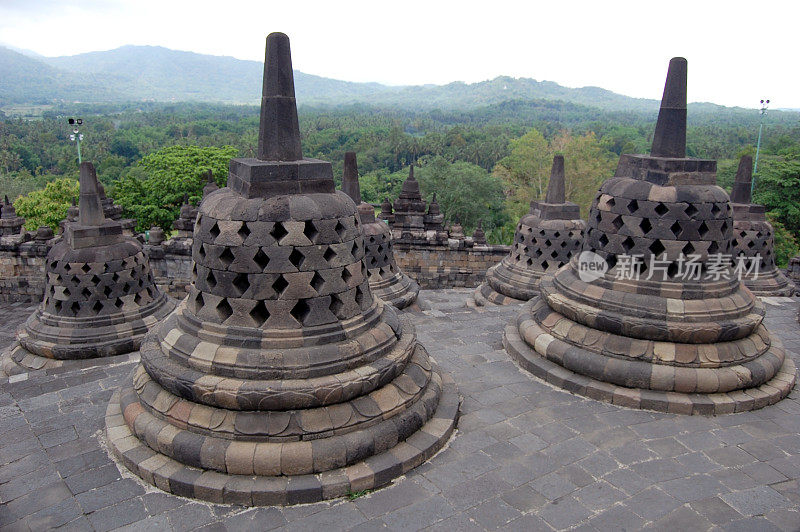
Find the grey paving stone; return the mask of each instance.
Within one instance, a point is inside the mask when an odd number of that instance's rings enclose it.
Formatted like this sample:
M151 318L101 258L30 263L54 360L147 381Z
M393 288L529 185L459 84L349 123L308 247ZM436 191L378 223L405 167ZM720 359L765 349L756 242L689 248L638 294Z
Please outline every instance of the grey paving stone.
M744 516L746 517L759 515L763 515L771 510L791 507L792 503L782 495L770 487L762 486L722 495L721 499Z
M445 519L455 514L455 510L448 500L439 494L390 513L382 518L389 528L395 530L414 530L423 528Z
M108 506L87 515L94 529L100 532L110 530L142 520L148 517L146 510L143 503L140 498L126 500L112 506Z
M593 513L572 497L568 496L557 500L549 502L537 515L555 529L563 529L570 528L588 519Z
M638 530L642 528L646 521L634 513L627 507L620 505L615 505L590 518L588 524L598 530L612 530L629 531Z
M211 511L206 505L197 503L191 503L168 511L164 514L173 530L178 531L185 531L192 530L211 523L216 520Z
M705 518L692 509L686 506L682 506L663 517L652 523L648 528L660 530L707 530L713 525Z
M521 516L521 512L508 504L503 500L499 498L494 498L482 503L468 512L468 516L480 525L490 530L498 528Z
M429 494L420 486L411 482L402 482L398 485L379 490L366 496L357 499L354 503L359 510L369 519L380 516L395 510L412 504L426 498Z
M727 523L731 521L741 519L742 515L716 496L700 500L690 503L690 507L708 519L714 524L719 525Z
M529 485L524 485L514 489L505 492L500 496L506 503L523 513L526 513L537 510L543 507L547 504L548 500Z

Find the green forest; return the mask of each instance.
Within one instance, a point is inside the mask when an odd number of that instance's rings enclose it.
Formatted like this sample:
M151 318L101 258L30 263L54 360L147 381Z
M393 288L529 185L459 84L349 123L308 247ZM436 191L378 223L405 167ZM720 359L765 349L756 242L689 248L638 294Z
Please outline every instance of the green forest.
M553 154L565 155L568 199L580 205L584 217L601 182L614 174L619 153L647 153L652 138L655 114L649 111L626 112L600 109L559 100L512 100L466 110L408 110L360 105L328 107L301 106L299 110L304 156L331 161L338 183L346 150L357 152L364 201L373 203L396 198L411 163L417 164L423 194L428 201L435 192L446 220L458 219L469 235L481 221L491 243L510 243L517 220L528 208L530 200L543 198ZM82 159L93 162L110 196L137 222L139 231L157 224L169 231L186 193L192 203L198 203L208 169L223 186L230 157L253 156L257 145L258 107L196 103L130 103L51 106L34 119L0 115L0 194L7 194L30 230L44 224L55 226L64 216L77 189L77 152L66 117L82 117ZM765 205L776 228L776 253L782 266L796 251L800 229L800 127L796 113L771 112L766 115L754 200ZM758 111L719 112L690 109L687 150L690 156L718 159L719 184L729 190L740 155L754 154L758 128Z

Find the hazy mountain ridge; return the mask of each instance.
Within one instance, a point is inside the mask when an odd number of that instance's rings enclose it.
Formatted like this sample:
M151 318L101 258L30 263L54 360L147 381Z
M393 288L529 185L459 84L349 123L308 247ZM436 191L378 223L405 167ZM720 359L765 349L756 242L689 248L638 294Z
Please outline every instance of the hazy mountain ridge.
M259 62L173 50L156 46L136 46L128 45L113 50L50 58L25 55L0 46L0 106L10 104L40 104L57 102L186 101L253 104L259 103L263 65ZM386 108L456 110L500 105L504 102L524 100L556 100L604 110L650 114L658 110L658 100L627 97L599 87L568 88L554 82L504 76L477 83L455 82L440 86L432 85L396 87L378 84L341 81L295 71L296 96L300 105L338 105L361 104ZM710 112L730 110L734 116L755 111L703 103L690 104L691 111Z

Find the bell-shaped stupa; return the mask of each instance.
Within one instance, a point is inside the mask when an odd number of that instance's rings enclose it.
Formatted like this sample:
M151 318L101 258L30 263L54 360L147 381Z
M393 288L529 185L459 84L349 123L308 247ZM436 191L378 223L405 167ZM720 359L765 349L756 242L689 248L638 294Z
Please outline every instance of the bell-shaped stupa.
M794 285L776 266L774 252L774 231L771 223L767 220L764 206L752 203L751 196L753 159L745 154L740 160L731 195L733 211L733 230L732 253L737 276L740 272L744 283L756 296L791 296L795 291Z
M49 250L45 265L47 279L43 301L17 333L17 340L3 366L7 373L58 366L62 360L107 357L135 351L150 328L167 316L175 306L175 302L159 291L154 282L148 260L138 240L124 235L120 222L105 218L99 194L98 182L92 164L84 161L80 168L80 190L78 220L65 223L63 237Z
M390 228L385 222L376 220L373 206L362 201L355 152L345 152L342 190L356 203L364 236L365 260L367 266L370 289L374 295L400 309L407 307L416 301L420 289L417 283L401 271L395 261L392 245L392 236Z
M110 403L106 419L109 444L125 465L146 481L176 494L223 503L266 505L310 502L378 487L418 465L440 449L454 429L459 403L454 382L439 371L417 340L413 326L371 293L364 256L364 242L356 205L344 192L336 192L330 163L302 156L288 36L273 32L267 39L257 158L231 159L228 186L212 193L201 203L194 232L193 255L195 279L184 302L143 341L140 364Z
M590 210L582 252L552 276L546 275L540 282L540 294L524 306L517 319L505 329L504 344L508 352L525 369L568 391L630 407L689 414L720 414L756 409L778 401L790 392L795 382L795 366L778 339L763 326L764 306L735 276L731 264L733 214L728 194L716 184L716 161L685 157L687 60L677 57L671 61L650 155L621 155L615 177L603 183Z
M500 305L525 302L538 294L539 281L544 274L553 273L570 261L573 256L580 252L586 224L580 217L579 206L565 199L565 180L564 157L554 156L549 183L544 201L532 201L529 213L522 217L516 229L514 240L510 253L487 271L486 280L473 292L475 304L479 306L496 304Z

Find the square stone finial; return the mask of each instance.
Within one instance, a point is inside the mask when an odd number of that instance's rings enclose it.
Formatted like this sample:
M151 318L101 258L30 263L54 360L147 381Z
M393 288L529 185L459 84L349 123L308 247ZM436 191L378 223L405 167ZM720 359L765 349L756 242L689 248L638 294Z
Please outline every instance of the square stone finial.
M687 91L687 78L688 64L685 58L675 57L670 62L650 154L655 157L682 158L686 156Z
M247 198L268 197L287 194L335 193L331 164L327 162L303 157L300 142L299 123L297 113L289 39L284 33L272 33L267 37L265 59L257 158L238 158L230 160L228 187Z

